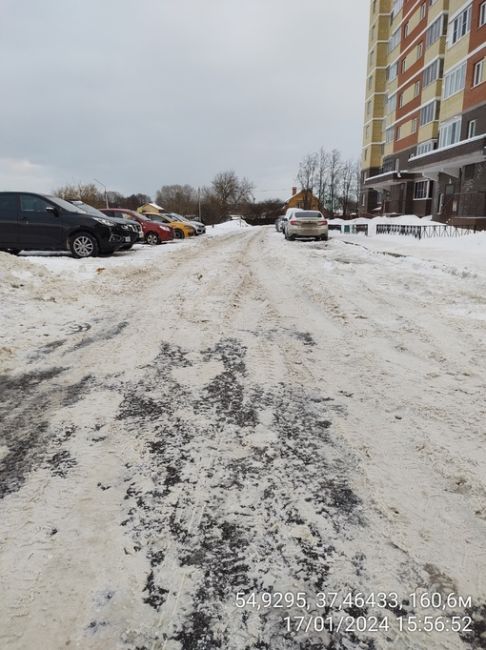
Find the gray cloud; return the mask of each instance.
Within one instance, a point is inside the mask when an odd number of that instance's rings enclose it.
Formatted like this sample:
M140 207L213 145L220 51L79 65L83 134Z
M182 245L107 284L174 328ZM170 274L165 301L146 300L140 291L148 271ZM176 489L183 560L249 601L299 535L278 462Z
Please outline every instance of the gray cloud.
M363 0L229 0L42 0L4 0L0 27L1 93L0 185L50 190L57 184L101 178L113 191L153 193L162 184L176 183L207 184L219 170L231 168L255 181L259 196L283 195L293 182L299 160L306 153L322 146L340 148L346 157L358 157L360 150L365 77L368 3Z

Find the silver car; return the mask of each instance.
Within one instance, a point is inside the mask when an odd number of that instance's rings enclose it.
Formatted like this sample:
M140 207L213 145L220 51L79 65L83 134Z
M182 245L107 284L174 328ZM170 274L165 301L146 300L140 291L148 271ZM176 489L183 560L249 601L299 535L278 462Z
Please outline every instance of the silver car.
M293 240L297 238L311 238L328 241L328 223L324 216L321 212L314 210L290 209L286 215L287 219L284 223L284 235L287 240Z
M183 216L176 213L166 213L170 216L172 216L178 220L186 223L191 226L195 229L197 235L205 234L206 228L204 224L199 221L189 219Z

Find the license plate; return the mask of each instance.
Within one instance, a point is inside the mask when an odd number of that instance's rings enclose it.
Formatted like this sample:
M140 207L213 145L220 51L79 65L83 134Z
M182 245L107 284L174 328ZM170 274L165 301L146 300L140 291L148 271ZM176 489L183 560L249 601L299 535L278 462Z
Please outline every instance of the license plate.
M131 240L132 239L128 236L125 236L124 240L126 241L124 242L130 242Z

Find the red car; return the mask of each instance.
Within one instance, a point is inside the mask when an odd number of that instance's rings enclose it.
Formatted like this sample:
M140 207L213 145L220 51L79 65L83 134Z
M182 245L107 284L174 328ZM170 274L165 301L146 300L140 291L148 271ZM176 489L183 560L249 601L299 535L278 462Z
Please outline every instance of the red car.
M137 212L127 209L111 208L101 209L101 210L105 215L113 217L121 217L130 220L136 221L142 226L145 242L151 245L157 245L174 239L173 229L159 222L150 220L149 218Z

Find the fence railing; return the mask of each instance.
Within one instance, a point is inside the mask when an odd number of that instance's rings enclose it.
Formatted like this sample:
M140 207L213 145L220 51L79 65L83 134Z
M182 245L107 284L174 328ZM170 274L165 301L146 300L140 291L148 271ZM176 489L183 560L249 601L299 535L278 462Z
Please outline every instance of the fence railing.
M351 224L329 224L328 227L329 230L335 230L340 232L343 234L363 234L368 235L368 228L369 228L368 224L355 224L349 223Z
M407 236L412 236L419 239L438 237L457 237L478 232L480 230L475 226L463 226L459 227L441 224L427 225L412 225L390 224L376 224L376 234L395 234Z

